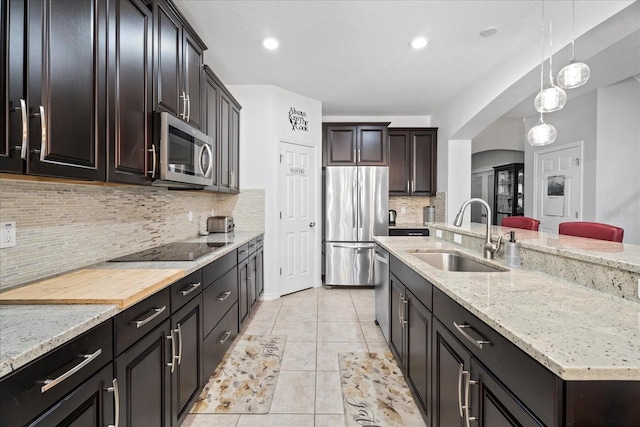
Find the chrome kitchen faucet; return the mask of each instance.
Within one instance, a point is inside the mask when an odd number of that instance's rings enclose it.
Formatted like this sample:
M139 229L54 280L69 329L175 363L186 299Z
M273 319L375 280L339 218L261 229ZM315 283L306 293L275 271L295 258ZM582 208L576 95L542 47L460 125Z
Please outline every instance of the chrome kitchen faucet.
M487 212L487 217L486 240L483 254L485 259L493 259L495 253L500 247L502 236L499 237L496 243L492 243L491 232L491 223L490 223L492 216L491 208L487 202L479 198L472 198L463 203L459 211L454 220L454 226L461 227L465 210L471 203L476 202L482 204L485 208Z

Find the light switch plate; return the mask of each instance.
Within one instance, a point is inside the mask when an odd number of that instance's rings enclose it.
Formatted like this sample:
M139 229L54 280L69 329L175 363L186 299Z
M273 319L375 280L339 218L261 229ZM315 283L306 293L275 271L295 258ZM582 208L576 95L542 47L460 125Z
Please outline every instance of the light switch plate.
M0 227L0 248L7 248L16 246L16 224L14 220L10 222L3 222Z
M460 243L462 243L462 239L461 235L457 234L454 233L454 243L462 244Z
M442 230L436 230L436 237L438 238L442 238L443 235Z

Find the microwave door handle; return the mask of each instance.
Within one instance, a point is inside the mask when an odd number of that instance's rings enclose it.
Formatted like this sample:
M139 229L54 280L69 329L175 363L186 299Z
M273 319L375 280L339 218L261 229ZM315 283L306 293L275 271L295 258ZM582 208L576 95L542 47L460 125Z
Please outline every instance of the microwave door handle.
M202 166L205 149L208 153L208 155L209 161L206 170L203 176L205 177L209 177L211 173L213 166L213 156L211 147L207 144L204 144L201 153L200 159L200 163L201 169L205 169Z

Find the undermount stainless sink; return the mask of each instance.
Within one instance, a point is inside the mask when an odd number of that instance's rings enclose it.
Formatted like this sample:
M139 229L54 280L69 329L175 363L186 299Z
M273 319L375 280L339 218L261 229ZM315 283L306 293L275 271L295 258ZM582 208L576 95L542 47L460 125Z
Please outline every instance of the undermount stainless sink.
M487 265L476 261L471 258L452 252L413 252L412 255L427 263L433 267L441 270L453 272L504 272L509 270L500 267Z

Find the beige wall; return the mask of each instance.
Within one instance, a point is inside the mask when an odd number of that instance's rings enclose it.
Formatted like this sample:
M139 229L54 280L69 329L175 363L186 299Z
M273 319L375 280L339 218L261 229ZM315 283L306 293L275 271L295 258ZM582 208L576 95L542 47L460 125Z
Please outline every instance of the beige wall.
M17 230L17 247L0 249L0 289L79 268L116 257L162 244L194 237L198 234L199 219L204 221L214 210L215 215L232 214L239 228L244 230L263 229L264 219L264 190L247 190L238 195L225 195L196 191L171 191L164 188L133 186L109 186L7 179L0 179L0 221L15 221ZM187 221L190 209L193 213L193 221Z

